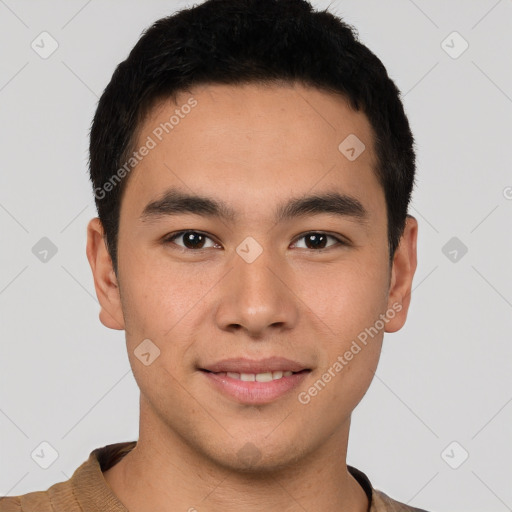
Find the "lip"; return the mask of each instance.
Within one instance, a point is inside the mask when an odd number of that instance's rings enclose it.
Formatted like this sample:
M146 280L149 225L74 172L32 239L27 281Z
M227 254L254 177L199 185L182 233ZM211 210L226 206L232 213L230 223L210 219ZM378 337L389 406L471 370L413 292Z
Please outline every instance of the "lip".
M298 362L282 357L275 356L259 360L254 360L246 358L233 358L227 359L211 364L206 365L200 369L215 373L225 372L248 373L260 373L278 371L285 371L300 372L304 370L310 370L307 366Z
M225 395L241 403L253 405L257 405L266 404L274 401L290 392L301 384L310 371L306 369L297 373L268 382L248 381L243 381L229 377L224 373L218 374L205 370L201 370L201 372L212 386ZM260 373L258 372L248 371L245 373Z

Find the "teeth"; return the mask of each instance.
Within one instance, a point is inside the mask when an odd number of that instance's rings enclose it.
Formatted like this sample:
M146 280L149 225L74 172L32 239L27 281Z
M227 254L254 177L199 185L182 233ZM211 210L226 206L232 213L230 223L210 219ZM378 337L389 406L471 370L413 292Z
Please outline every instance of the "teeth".
M275 371L273 372L267 372L255 374L249 373L224 372L220 372L219 375L225 375L231 378L243 381L269 382L273 380L277 380L283 377L289 377L294 373L291 371Z
M273 373L271 372L265 372L267 373L262 373L256 374L255 379L256 381L261 382L269 382L273 380Z

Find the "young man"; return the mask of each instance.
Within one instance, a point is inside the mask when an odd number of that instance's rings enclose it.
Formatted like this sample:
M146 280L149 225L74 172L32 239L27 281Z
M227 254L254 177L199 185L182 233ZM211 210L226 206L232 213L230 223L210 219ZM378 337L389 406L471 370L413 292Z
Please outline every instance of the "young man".
M0 511L128 511L134 512L215 511L418 511L373 488L365 473L345 464L351 414L368 389L378 364L384 333L398 331L405 323L416 264L417 221L406 213L416 172L413 139L397 90L378 58L356 39L350 27L327 12L315 12L305 0L211 0L156 22L117 68L98 105L91 132L90 169L99 217L89 221L87 251L101 308L100 321L109 328L125 330L130 363L141 392L139 440L97 448L68 481L56 484L48 490L0 500Z

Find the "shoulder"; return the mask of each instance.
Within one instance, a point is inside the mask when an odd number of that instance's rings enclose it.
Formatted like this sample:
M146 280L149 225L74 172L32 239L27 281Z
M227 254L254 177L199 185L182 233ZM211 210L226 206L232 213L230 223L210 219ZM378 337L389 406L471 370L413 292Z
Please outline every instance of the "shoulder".
M23 495L11 497L4 497L0 499L0 512L30 512L34 511L41 512L53 512L50 500L47 491L37 491L35 492L31 492Z
M90 453L89 458L76 469L71 478L66 481L54 484L45 491L37 491L17 496L10 496L0 497L0 512L88 512L97 511L128 512L114 495L104 480L103 472L116 463L136 445L136 440L108 445L95 449Z
M0 512L81 512L80 508L76 506L76 500L74 499L72 486L69 480L68 481L56 483L45 491L36 491L17 496L8 496L0 498Z
M21 511L21 497L0 497L0 512L17 512Z

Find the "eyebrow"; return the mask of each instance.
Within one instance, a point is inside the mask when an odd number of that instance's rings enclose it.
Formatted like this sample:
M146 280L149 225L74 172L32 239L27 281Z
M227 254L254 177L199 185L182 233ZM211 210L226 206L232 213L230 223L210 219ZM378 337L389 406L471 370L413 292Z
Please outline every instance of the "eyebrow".
M216 199L199 195L192 195L176 189L168 189L161 198L152 201L145 206L140 217L141 221L145 222L169 216L184 214L194 214L206 217L213 217L232 222L236 220L237 214L230 206ZM317 194L294 198L290 199L284 204L278 206L275 212L276 223L308 215L331 214L342 217L348 217L365 224L369 216L368 212L357 198L352 196L335 192Z

